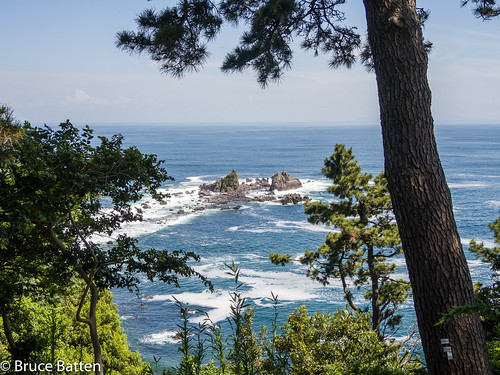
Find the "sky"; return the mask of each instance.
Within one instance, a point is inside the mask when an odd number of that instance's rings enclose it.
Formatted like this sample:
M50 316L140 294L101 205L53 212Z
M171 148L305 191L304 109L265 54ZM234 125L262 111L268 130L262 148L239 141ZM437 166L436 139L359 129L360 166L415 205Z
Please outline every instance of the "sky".
M237 45L241 31L230 27L224 28L217 41L210 46L211 56L206 65L198 73L188 73L183 79L173 78L160 73L158 66L145 55L131 55L115 47L116 33L123 30L135 30L135 17L145 8L161 9L176 3L169 0L94 0L80 1L58 0L0 0L0 45L2 49L0 61L0 102L13 108L17 120L40 124L57 124L69 119L75 124L128 123L172 123L203 122L217 123L264 122L322 122L346 124L370 124L379 122L378 102L375 75L358 65L349 70L344 68L333 70L328 68L327 57L314 57L312 53L296 50L292 70L286 72L283 82L261 89L252 71L230 74L221 73L220 66L225 54ZM484 22L475 18L468 7L461 8L459 0L425 1L416 4L432 12L423 34L434 44L429 63L429 80L433 94L433 113L436 124L500 124L500 20ZM365 34L365 20L361 1L348 0L345 9L348 24L357 26Z

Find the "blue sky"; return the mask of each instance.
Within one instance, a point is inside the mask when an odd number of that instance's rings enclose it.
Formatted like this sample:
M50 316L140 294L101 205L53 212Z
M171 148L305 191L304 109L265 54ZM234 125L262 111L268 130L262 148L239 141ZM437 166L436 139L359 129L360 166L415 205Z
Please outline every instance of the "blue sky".
M147 7L159 9L174 2L166 0L91 0L85 1L51 0L0 0L0 44L3 48L0 63L0 102L12 106L19 120L52 124L67 120L94 125L101 123L190 122L291 122L377 123L379 116L375 77L359 65L350 70L327 68L327 59L297 50L292 70L287 73L283 82L261 90L251 70L241 74L222 74L219 67L224 56L238 41L238 30L228 27L210 48L212 55L207 64L200 72L191 74L180 80L162 75L155 64L145 56L132 56L115 48L115 36L118 31L135 29L134 17ZM433 94L433 112L436 123L500 123L500 20L483 22L474 18L469 8L460 8L460 0L434 1L421 1L418 5L432 11L425 29L426 38L434 43L429 66L429 78ZM350 0L345 8L348 22L365 29L362 2Z

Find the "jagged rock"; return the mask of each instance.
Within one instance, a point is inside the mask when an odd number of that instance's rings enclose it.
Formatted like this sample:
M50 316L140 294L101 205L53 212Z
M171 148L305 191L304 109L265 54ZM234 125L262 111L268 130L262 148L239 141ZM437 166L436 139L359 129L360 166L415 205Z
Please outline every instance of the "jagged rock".
M185 214L185 211L181 209L177 211L177 213L178 215Z
M280 203L284 205L289 204L297 204L305 200L300 194L294 193L292 194L287 194L280 199Z
M253 200L252 198L246 196L244 191L239 190L235 191L229 192L223 194L219 194L208 197L206 201L209 203L217 205L217 206L224 205L234 202L249 202Z
M237 174L234 170L224 178L216 180L214 183L200 185L198 194L206 208L217 208L224 210L231 208L238 209L243 206L226 207L233 202L262 202L275 201L284 204L296 204L304 199L298 194L292 194L288 197L283 197L284 200L276 199L274 190L282 190L295 189L302 186L301 181L292 176L285 171L281 173L277 173L271 178L266 178L246 179L240 184L238 180ZM257 191L261 194L252 194L252 196L247 196L247 192ZM193 211L199 211L204 208L197 207Z
M296 189L302 187L300 180L294 177L287 172L283 171L272 176L272 182L271 180L270 190L276 190L281 191L285 190Z
M269 179L267 178L257 178L255 183L261 187L262 188L269 188L270 186Z
M254 201L259 202L265 202L274 201L275 199L275 197L271 195L265 195L261 196L258 196L254 198Z
M239 183L236 171L234 169L232 172L221 179L217 179L214 184L204 184L200 186L200 191L208 191L220 193L226 192L237 191L239 187Z

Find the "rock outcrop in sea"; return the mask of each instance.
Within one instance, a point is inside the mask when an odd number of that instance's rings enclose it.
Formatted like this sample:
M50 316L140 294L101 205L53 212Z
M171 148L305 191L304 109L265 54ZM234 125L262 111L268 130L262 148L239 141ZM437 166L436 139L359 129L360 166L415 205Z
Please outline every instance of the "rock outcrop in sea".
M302 187L301 181L297 178L284 171L276 174L270 178L247 179L241 183L238 179L237 172L233 171L224 177L210 184L203 184L199 186L199 197L204 199L207 204L207 208L218 208L225 209L228 207L221 207L233 202L262 202L271 201L278 202L284 205L289 204L297 204L308 198L304 197L297 193L287 194L282 197L276 197L274 190L281 191L296 189ZM247 194L252 192L251 197Z
M217 179L214 183L210 184L204 184L199 187L201 191L207 191L221 193L233 192L238 190L239 186L239 182L237 173L234 169L233 171L221 179Z
M302 187L302 184L300 180L291 175L285 171L279 173L279 172L273 175L271 181L270 190L277 190L279 191L295 189Z
M280 203L284 205L289 204L297 204L307 199L299 194L295 193L291 194L287 194L280 199Z

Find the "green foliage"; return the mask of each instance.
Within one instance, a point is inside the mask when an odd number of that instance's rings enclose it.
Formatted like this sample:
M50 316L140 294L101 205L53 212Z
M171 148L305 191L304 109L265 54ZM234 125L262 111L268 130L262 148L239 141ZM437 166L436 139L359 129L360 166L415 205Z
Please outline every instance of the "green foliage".
M234 262L230 265L226 265L230 271L226 272L233 277L235 282L235 287L234 291L230 293L231 310L231 314L228 320L232 330L230 337L231 345L228 355L228 359L231 364L231 368L234 373L244 375L251 375L256 373L258 364L257 362L260 357L260 348L257 343L257 338L252 328L253 319L255 315L254 311L250 307L240 289L243 285L239 280L240 270Z
M184 356L175 374L226 375L297 375L301 374L368 375L390 375L425 374L420 365L401 344L381 340L375 331L371 329L370 316L366 313L338 310L334 315L319 312L310 317L305 306L296 310L288 317L282 328L278 328L278 297L273 294L270 299L273 303L274 318L270 328L262 327L258 334L252 329L252 322L257 310L250 308L241 290L243 286L239 281L240 269L233 263L228 266L228 273L235 279L235 289L230 293L231 313L228 318L230 333L225 337L220 325L214 325L207 313L203 329L189 324L187 314L183 314L183 320L179 327L180 350ZM208 354L209 350L218 363L212 360L200 366L199 353ZM208 351L200 350L199 343L203 345L209 342Z
M335 145L335 151L330 158L325 159L325 167L321 170L325 176L334 182L327 190L337 198L332 203L314 202L306 202L305 211L309 216L308 220L313 224L325 224L332 227L336 230L327 234L325 242L317 251L306 251L301 259L302 263L309 265L308 276L327 285L330 278L336 278L341 280L345 298L352 309L356 311L371 311L372 327L382 337L386 326L393 328L400 323L401 315L397 313L398 308L408 297L410 286L405 280L391 278L397 266L387 261L402 253L397 225L393 217L391 200L387 187L387 182L382 173L372 180L372 176L363 172L355 160L351 148L347 149L342 145ZM358 289L365 287L365 299L370 302L369 306L363 308L354 303L352 285ZM284 264L290 261L290 255L271 254L270 259L276 264Z
M332 315L328 313L317 313L312 316L308 315L306 307L301 307L293 312L288 318L283 327L282 333L277 339L276 348L290 359L290 374L333 374L337 375L350 374L404 374L400 361L399 350L401 346L380 341L377 333L372 330L369 315L342 310L338 310Z
M91 237L97 233L110 235L124 223L142 219L142 212L131 205L148 193L155 199L162 200L166 197L158 190L163 182L171 179L154 155L144 155L134 147L122 149L122 136L114 136L110 139L99 137L100 145L94 146L92 130L87 127L80 131L67 122L61 124L58 132L49 128L34 128L27 124L24 129L26 135L16 150L17 164L12 169L15 180L15 187L0 185L2 196L0 206L8 205L22 215L19 219L37 226L33 231L41 242L49 240L61 251L65 262L88 272L98 263L99 272L94 276L97 284L108 287L135 287L139 282L137 272L143 273L150 279L156 277L165 282L177 284L179 275L186 276L199 275L185 263L189 260L198 259L195 254L178 251L154 250L143 251L137 247L136 241L124 235L119 236L113 244L104 246L92 243ZM112 207L104 207L105 202L109 202Z
M491 366L494 374L500 374L500 273L500 246L496 246L492 248L487 248L484 244L471 240L469 250L479 259L483 262L489 264L492 272L491 275L492 283L488 285L484 285L480 283L475 283L474 288L476 302L474 305L460 306L455 306L441 318L438 324L442 324L463 314L479 313L486 337ZM494 239L496 243L500 245L500 216L494 223L489 224L489 228L494 232Z
M0 181L7 186L13 186L15 182L15 178L10 168L14 161L14 153L13 148L19 141L23 135L20 124L15 119L13 115L13 111L8 105L0 105ZM11 226L8 220L6 220L12 213L8 206L8 202L2 202L0 205L0 251L6 250L8 233Z
M496 339L491 341L487 341L487 346L490 363L492 370L493 375L499 375L500 373L500 340Z
M271 296L270 300L273 302L274 318L271 327L270 337L268 337L267 328L266 326L261 327L260 338L260 344L262 349L263 357L261 363L262 373L265 374L284 375L287 373L288 363L288 357L278 349L277 344L279 335L278 330L278 296L271 292Z
M211 350L212 355L217 362L218 360L218 364L221 374L226 374L228 370L228 362L226 350L227 350L227 342L228 338L224 336L224 332L220 324L216 324L212 321L207 313L204 313L206 317L205 324L207 328L206 332L210 343L209 349ZM211 367L216 367L212 362Z
M178 330L176 336L179 340L181 345L178 349L183 355L181 362L177 369L176 373L180 375L197 375L201 374L202 364L205 354L205 343L207 340L204 336L204 332L207 327L205 323L198 324L198 326L189 326L188 309L183 306L179 301L176 301L176 305L181 309L183 320L182 325L178 325Z
M485 330L487 341L495 341L500 340L500 281L499 277L500 265L500 246L496 246L490 249L485 247L483 243L478 243L472 239L469 250L475 254L480 260L490 265L492 272L491 276L492 284L485 286L479 283L475 285L476 306L457 307L452 310L452 314L463 313L471 313L467 310L476 311L480 313L483 326ZM490 229L494 232L494 238L496 243L500 245L500 217L495 222L489 225Z
M341 280L347 302L356 311L363 310L354 303L349 283L352 282L359 289L366 285L365 298L370 301L370 309L373 329L382 335L384 328L382 322L392 328L399 324L401 316L396 313L398 306L406 300L410 289L409 283L401 279L395 280L390 275L395 272L396 265L387 261L402 252L397 225L392 214L392 204L383 173L379 174L372 182L372 175L362 172L352 153L352 149L347 149L342 145L336 145L334 153L329 159L325 159L325 167L321 170L325 176L332 180L334 184L327 189L338 199L332 203L314 202L307 202L304 209L309 216L309 221L314 224L322 223L333 227L338 231L327 234L325 243L315 252L306 251L301 261L310 266L308 275L312 278L326 284L331 276Z
M0 294L0 312L6 323L4 329L11 353L16 358L21 357L23 338L16 343L8 324L13 302L16 298L33 295L28 287L31 277L45 282L48 289L64 283L70 274L76 274L86 283L76 311L76 320L88 324L96 362L107 365L101 354L97 316L99 290L115 287L138 288L140 273L150 280L155 279L178 286L180 277L197 276L211 289L211 283L187 263L200 260L196 254L189 252L139 248L136 240L124 234L116 236L105 244L93 241L96 235L110 236L125 223L142 220L142 211L132 205L148 193L156 201L168 197L159 190L163 183L171 179L155 155L142 154L136 147L123 148L123 137L117 134L111 138L101 137L96 142L89 127L79 130L68 121L55 130L48 127L36 128L27 123L23 126L23 137L9 148L13 159L9 166L10 179L0 179L0 245L5 251L0 252L0 283L2 287ZM84 310L85 302L90 302L90 308Z
M284 266L289 263L290 263L291 259L291 255L290 254L270 253L269 255L269 259L273 264L278 265Z
M500 7L496 5L496 0L462 0L462 6L466 6L469 2L473 4L474 8L474 14L475 16L484 20L490 20L499 16L500 14Z
M4 104L0 104L0 171L1 173L0 178L8 178L9 176L5 174L7 170L3 168L12 161L12 147L22 138L23 134L20 123L14 117L12 108Z
M223 0L216 3L208 0L180 0L177 6L168 8L158 12L146 10L136 20L138 29L136 32L124 31L117 35L117 47L130 52L146 52L155 61L160 62L162 72L180 77L185 71L196 70L203 64L208 55L206 44L216 37L224 21L235 26L243 22L250 28L244 32L240 40L240 45L227 55L222 65L222 70L226 72L241 71L246 68L251 68L257 72L257 80L263 87L270 81L278 81L282 78L284 71L290 68L293 56L291 45L294 37L300 38L302 48L315 54L324 53L331 55L330 66L335 67L343 65L350 67L356 59L355 54L361 43L361 38L355 27L346 27L344 13L340 8L344 1L338 0L329 2L282 0L227 1Z
M178 77L183 75L185 71L197 70L205 61L209 54L206 47L206 43L214 38L219 31L222 21L215 5L211 1L195 0L181 1L177 7L168 8L162 11L146 10L139 15L136 20L138 27L138 32L122 32L118 34L116 46L132 53L148 52L153 60L161 63L161 71Z
M88 330L74 319L79 300L75 296L75 292L82 287L81 283L77 284L73 283L65 290L61 290L57 297L51 300L35 299L31 297L27 297L17 300L13 305L13 312L10 316L11 325L19 348L18 357L26 362L51 363L61 360L67 363L81 362L90 363L94 361ZM142 361L138 353L130 351L120 321L116 306L112 301L112 293L105 290L99 301L97 314L98 318L100 339L102 343L105 373L112 375L140 375L149 365ZM0 360L11 360L11 355L7 347L5 336L0 335Z
M237 190L239 186L239 182L238 178L237 173L235 170L231 170L233 171L220 180L216 180L216 184L218 184L216 191L224 192L233 191Z
M500 246L496 246L490 249L485 247L483 243L479 243L471 241L469 249L480 259L484 262L490 265L492 272L491 277L493 282L491 285L485 286L479 283L475 285L476 306L470 306L474 310L478 311L481 315L481 319L486 336L490 363L494 374L500 374L500 281L499 277L500 265ZM494 238L496 243L500 245L500 216L495 222L489 225L490 229L494 232Z

